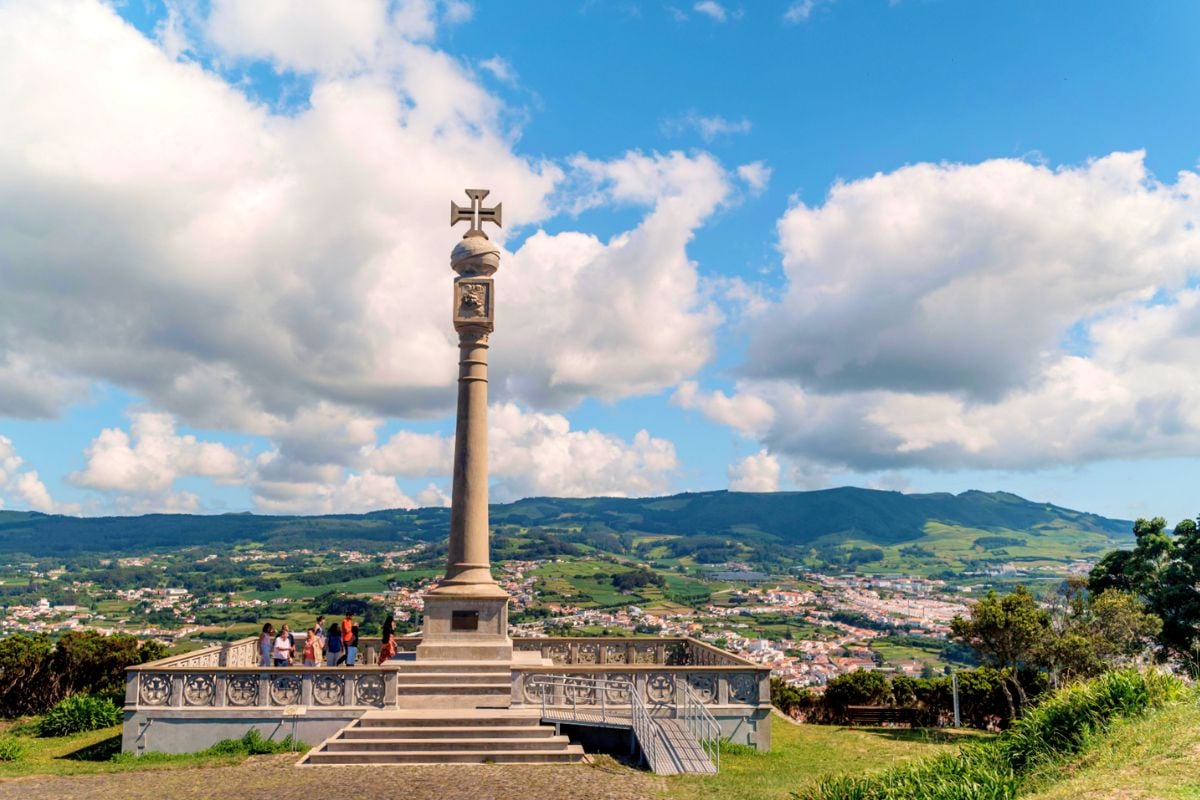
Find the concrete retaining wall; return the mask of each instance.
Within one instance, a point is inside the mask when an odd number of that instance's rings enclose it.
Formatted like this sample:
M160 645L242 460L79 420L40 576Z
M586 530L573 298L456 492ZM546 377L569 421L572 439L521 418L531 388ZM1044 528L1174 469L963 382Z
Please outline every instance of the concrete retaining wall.
M251 728L257 728L264 738L280 741L293 732L293 718L285 718L280 710L256 709L244 710L219 709L211 711L157 709L126 712L123 728L122 751L128 753L158 752L178 754L204 750L222 740L242 738ZM364 713L365 709L309 709L305 715L295 718L295 735L305 744L312 746L331 736Z

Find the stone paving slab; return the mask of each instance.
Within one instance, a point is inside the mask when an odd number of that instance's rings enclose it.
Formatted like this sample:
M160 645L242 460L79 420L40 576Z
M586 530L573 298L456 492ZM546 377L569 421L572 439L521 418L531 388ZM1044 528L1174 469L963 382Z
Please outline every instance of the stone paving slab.
M315 767L296 768L293 755L251 758L240 766L142 771L79 776L31 776L0 781L0 800L63 800L69 797L93 800L312 800L323 797L344 798L393 797L409 800L627 800L653 800L662 796L665 787L663 779L604 760L595 765L544 766L540 765L466 765Z

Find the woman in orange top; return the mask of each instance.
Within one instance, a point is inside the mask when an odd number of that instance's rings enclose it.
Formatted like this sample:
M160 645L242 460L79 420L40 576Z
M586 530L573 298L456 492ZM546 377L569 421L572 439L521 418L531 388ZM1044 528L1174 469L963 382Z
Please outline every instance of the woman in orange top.
M388 615L383 625L382 632L381 648L379 656L379 664L383 664L395 655L396 651L396 642L394 634L394 616Z

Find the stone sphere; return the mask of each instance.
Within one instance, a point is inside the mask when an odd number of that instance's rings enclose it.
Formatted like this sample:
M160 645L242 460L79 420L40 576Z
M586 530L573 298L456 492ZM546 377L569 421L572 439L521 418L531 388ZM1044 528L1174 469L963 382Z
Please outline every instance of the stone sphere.
M451 254L451 268L462 276L490 276L498 270L500 259L500 248L485 237L479 236L472 236L463 239L455 246Z

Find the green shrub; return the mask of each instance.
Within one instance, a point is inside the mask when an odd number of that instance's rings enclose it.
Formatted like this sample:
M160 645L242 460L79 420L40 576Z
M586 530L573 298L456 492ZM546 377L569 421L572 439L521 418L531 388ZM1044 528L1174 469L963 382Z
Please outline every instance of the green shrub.
M755 747L747 744L735 743L723 739L719 739L718 744L719 752L723 755L759 755L760 751Z
M26 744L18 739L10 736L4 736L0 738L0 762L12 762L22 760L26 754L27 750Z
M108 698L77 694L62 700L45 714L38 723L38 735L45 737L55 737L96 730L119 724L123 721L123 711Z
M253 755L276 754L307 749L307 745L289 735L282 740L276 741L264 738L258 728L251 728L242 738L221 740L203 752L214 755Z
M1110 672L1092 681L1069 686L1053 694L994 740L965 745L957 752L894 767L879 774L860 777L840 776L823 781L820 785L796 796L804 800L910 800L1012 800L1019 796L1030 775L1085 750L1095 737L1106 732L1117 719L1136 717L1181 697L1185 690L1179 679L1155 672L1121 671Z

